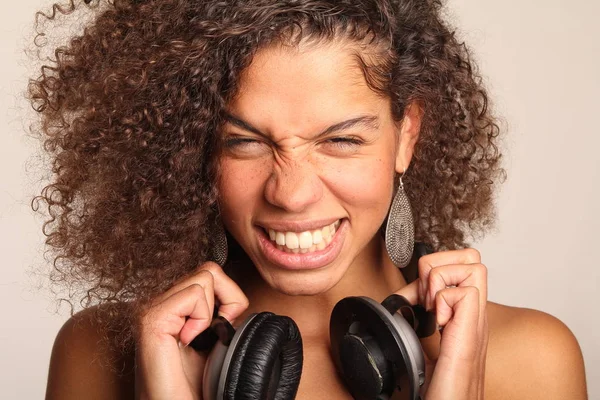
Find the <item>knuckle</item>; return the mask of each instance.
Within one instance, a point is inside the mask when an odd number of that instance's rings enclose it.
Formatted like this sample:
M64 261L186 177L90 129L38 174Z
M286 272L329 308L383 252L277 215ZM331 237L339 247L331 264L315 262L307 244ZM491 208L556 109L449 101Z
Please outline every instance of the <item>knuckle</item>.
M431 268L431 264L427 261L429 260L427 255L420 257L418 261L418 272L419 276L424 276Z
M435 298L436 302L440 301L447 292L447 291L451 289L445 288L447 289L444 289L440 290L435 293Z
M480 263L475 266L476 270L476 272L480 274L485 278L487 278L488 272L488 268L483 264Z
M465 252L468 263L480 263L481 259L481 255L479 251L477 249L471 248L467 248L463 250Z
M221 272L221 268L217 263L210 261L204 263L201 267L201 271L207 271L207 272L212 274L213 276Z
M448 298L451 298L451 291L455 288L448 288L440 290L435 294L434 299L436 304L441 304L442 302L446 303Z
M207 270L202 270L196 275L196 279L202 279L202 283L206 286L210 286L210 287L214 286L214 281L215 277L214 274ZM194 284L198 284L200 283L196 283Z
M204 288L201 284L197 283L193 283L185 289L190 292L191 295L198 296L204 294Z
M232 307L231 308L231 310L234 310L238 312L242 312L248 308L249 306L249 302L248 298L244 295L242 295L228 306Z
M250 303L249 304L249 300L244 294L240 299L240 307L244 309L244 310L248 308Z
M440 280L442 273L442 268L438 267L439 268L434 268L430 271L428 279L430 283Z

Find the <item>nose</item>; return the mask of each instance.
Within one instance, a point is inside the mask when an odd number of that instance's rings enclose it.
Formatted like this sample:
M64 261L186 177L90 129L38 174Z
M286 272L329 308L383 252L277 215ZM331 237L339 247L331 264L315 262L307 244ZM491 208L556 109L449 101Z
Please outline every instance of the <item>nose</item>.
M323 192L322 183L312 164L306 161L293 161L288 163L276 165L265 187L265 197L268 202L276 206L289 212L297 213L305 211L308 207L316 203L322 198Z

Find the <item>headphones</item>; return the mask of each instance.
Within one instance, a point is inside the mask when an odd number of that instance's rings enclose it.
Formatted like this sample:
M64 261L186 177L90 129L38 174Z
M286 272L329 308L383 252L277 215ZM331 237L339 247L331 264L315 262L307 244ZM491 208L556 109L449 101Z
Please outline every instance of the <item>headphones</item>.
M420 305L412 305L402 296L392 293L381 304L367 297L346 297L338 302L331 313L330 324L331 353L337 369L349 391L356 400L388 400L396 389L409 391L409 399L419 400L419 389L425 381L425 358L418 339L432 335L437 328L435 314L428 312ZM300 380L303 362L302 339L297 325L291 318L267 312L251 314L236 330L224 317L215 315L209 328L196 337L189 345L197 351L206 351L212 349L206 363L203 378L203 399L208 400L291 400L295 398ZM416 276L418 257L432 252L429 246L416 242L411 262L407 268L405 276Z

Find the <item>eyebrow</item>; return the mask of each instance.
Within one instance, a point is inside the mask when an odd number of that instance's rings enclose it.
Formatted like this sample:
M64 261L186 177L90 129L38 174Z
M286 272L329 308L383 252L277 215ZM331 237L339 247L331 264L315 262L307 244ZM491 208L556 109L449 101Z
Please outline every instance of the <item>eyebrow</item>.
M379 128L379 120L377 116L369 115L363 115L334 124L325 129L315 137L318 138L332 133L341 131L360 126L370 129L375 130ZM233 125L250 132L267 137L268 136L250 124L231 114L227 113L225 115L225 120Z

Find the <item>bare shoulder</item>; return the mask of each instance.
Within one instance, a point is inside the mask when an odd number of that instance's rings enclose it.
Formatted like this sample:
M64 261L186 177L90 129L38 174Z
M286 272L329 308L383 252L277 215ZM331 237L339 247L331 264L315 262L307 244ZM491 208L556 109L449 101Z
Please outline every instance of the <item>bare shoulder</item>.
M486 368L486 399L543 399L547 400L558 399L587 399L587 395L583 359L579 345L574 335L565 324L555 317L543 312L531 309L511 307L495 303L488 302L489 339Z
M98 308L90 308L77 313L64 323L55 340L52 351L47 384L46 399L109 399L133 398L134 394L133 361L133 354L114 354L103 344L102 335L95 317Z

